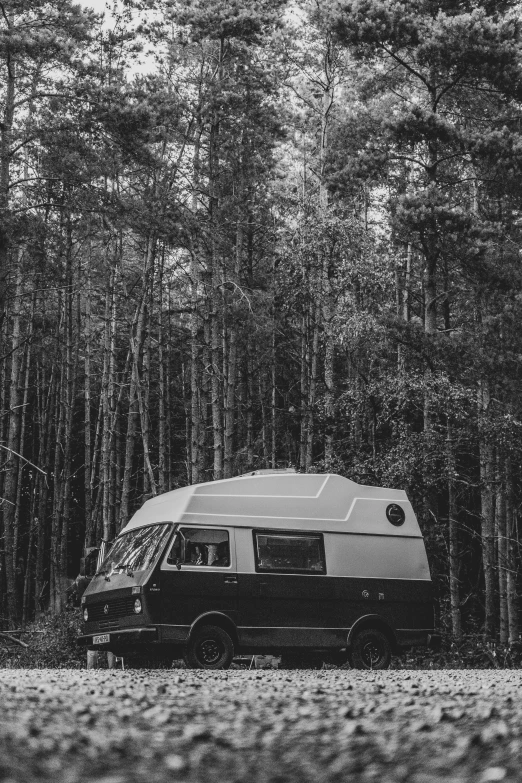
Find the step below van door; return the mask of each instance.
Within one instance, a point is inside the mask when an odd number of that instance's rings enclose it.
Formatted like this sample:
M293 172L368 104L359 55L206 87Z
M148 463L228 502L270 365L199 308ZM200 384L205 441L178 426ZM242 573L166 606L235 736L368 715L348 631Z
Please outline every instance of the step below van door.
M179 534L167 552L161 565L161 607L162 624L172 627L173 638L183 637L183 629L188 630L194 621L203 615L213 612L223 613L237 623L238 578L237 573L235 540L233 528L212 528L201 525L180 525ZM163 637L167 638L169 634L166 629ZM175 627L179 629L176 634Z

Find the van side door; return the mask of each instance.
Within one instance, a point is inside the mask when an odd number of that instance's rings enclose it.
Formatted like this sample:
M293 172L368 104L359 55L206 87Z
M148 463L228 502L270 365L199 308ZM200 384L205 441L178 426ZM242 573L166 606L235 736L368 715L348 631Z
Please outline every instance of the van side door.
M344 646L347 631L337 627L335 615L335 581L328 575L324 545L324 536L322 532L264 529L237 529L240 587L239 605L240 611L239 641L246 648L281 649L295 647L327 648Z
M188 630L194 621L200 616L210 612L221 612L237 623L237 599L238 585L234 528L207 526L197 524L180 525L161 563L161 621L164 625L177 627L183 636L183 629Z

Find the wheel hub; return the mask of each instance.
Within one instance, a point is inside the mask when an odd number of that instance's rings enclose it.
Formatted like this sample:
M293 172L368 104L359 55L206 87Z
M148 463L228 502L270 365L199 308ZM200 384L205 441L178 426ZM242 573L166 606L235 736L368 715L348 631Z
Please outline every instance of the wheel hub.
M203 663L207 665L212 665L218 661L222 653L222 647L216 639L206 639L199 643L197 651L198 656Z
M382 657L382 651L379 645L376 641L372 640L366 643L363 648L362 656L366 664L369 668L374 668L378 664Z

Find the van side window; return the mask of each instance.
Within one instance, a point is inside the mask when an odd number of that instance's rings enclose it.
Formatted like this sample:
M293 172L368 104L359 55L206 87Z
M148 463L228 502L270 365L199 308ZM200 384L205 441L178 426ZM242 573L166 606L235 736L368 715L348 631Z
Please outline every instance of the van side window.
M256 566L256 572L278 572L324 574L326 573L323 536L319 534L283 533L254 531Z
M230 567L230 558L229 535L226 530L191 528L181 528L178 532L179 534L174 542L168 561L189 565L220 567Z

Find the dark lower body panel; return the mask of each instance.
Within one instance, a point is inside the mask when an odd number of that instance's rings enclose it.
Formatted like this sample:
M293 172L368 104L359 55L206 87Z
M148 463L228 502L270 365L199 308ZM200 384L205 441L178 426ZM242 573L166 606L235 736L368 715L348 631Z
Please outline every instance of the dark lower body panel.
M237 652L257 653L286 650L336 650L346 648L349 644L350 628L273 627L238 627L237 632ZM93 645L93 639L98 633L84 635L78 638L78 644L96 649L117 650L148 648L180 648L187 644L190 633L190 625L158 625L153 627L137 628L125 628L110 632L108 643ZM437 647L441 638L430 629L398 629L394 631L396 649L418 646Z

